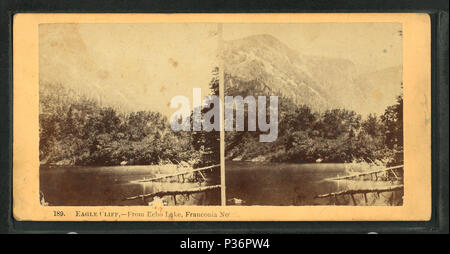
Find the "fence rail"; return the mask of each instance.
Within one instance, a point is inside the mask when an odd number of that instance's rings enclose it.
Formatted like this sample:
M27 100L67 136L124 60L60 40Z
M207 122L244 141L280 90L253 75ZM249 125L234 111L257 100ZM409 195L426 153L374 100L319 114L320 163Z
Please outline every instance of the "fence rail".
M199 172L210 169L217 167L220 167L219 163L218 165L216 165L205 167L187 170L175 173L152 178L139 180L133 181L134 182L142 183L143 182L149 182L158 181L167 178L175 177L195 172Z
M370 175L374 174L373 175L377 176L378 173L386 172L387 171L391 171L397 179L398 178L399 178L397 174L395 173L394 169L403 168L404 166L402 165L398 165L400 166L397 166L386 168L380 170L376 170L372 171L359 173L346 176L337 177L325 179L328 180L340 180L356 178L363 176Z
M213 185L211 186L205 186L187 189L181 190L161 191L153 193L148 194L144 194L136 196L129 197L124 199L125 200L131 200L145 198L158 197L169 196L184 195L188 195L202 192L216 189L220 189L222 187L219 185Z

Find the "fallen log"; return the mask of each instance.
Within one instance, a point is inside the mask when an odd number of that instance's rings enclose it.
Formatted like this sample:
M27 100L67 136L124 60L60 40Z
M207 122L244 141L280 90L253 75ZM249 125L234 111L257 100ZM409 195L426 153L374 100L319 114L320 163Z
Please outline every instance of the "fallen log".
M211 186L205 186L193 188L188 189L180 190L162 191L149 194L145 194L126 198L123 200L131 200L143 198L160 197L160 198L164 196L171 195L171 196L182 195L187 195L191 194L198 193L215 189L218 189L222 187L219 185L213 185Z
M139 180L131 181L134 182L149 182L158 181L166 178L175 177L191 173L205 170L210 169L221 166L219 165L214 165L212 166L211 166L199 168L183 171L171 174L169 174L161 176L148 179Z
M397 178L398 178L396 174L394 173L393 169L401 168L405 166L402 165L398 165L400 166L396 166L383 169L379 170L372 171L359 173L346 176L337 177L333 178L328 178L325 180L341 180L354 178L367 175L375 174L387 171L392 171L396 177Z
M404 186L402 185L393 185L395 186L390 186L382 188L361 189L344 190L344 191L329 193L315 196L315 198L324 198L332 196L343 195L347 195L362 194L360 193L364 194L372 192L380 193L383 192L394 191L403 189Z

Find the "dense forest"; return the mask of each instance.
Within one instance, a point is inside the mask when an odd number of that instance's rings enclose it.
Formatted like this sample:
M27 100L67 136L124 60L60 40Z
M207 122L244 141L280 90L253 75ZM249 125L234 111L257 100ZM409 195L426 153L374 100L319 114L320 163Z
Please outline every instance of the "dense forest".
M386 165L403 164L403 96L398 96L395 105L389 106L381 116L370 114L364 119L354 111L343 109L330 109L323 112L315 112L305 105L297 105L286 98L279 99L279 127L278 139L271 143L259 143L259 132L226 132L226 155L228 159L243 160L285 162L315 162L319 159L324 162L353 162L357 161L376 162Z
M95 101L82 96L74 96L74 92L57 85L40 86L40 160L42 164L79 165L119 165L123 160L133 164L154 164L164 161L177 162L191 160L195 154L191 148L191 140L187 132L172 132L166 118L159 113L150 111L143 111L128 113L120 113L110 107L102 107Z
M219 145L219 133L185 132L175 132L171 130L168 119L160 113L150 111L128 112L121 112L114 108L102 106L95 100L79 94L61 85L40 84L40 113L39 120L40 152L39 156L41 165L118 165L124 161L129 165L176 164L184 162L194 166L202 166L220 163ZM213 93L218 94L217 68L209 85Z

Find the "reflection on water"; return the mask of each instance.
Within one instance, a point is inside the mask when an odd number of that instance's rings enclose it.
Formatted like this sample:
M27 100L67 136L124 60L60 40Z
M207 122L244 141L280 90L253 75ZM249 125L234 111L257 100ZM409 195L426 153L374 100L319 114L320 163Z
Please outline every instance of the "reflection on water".
M226 161L226 195L228 204L234 204L236 200L241 200L246 205L333 205L351 205L353 204L349 197L341 196L337 201L326 198L319 199L314 197L317 195L352 189L381 187L392 184L390 182L382 181L330 181L325 179L347 175L344 164L324 164L320 163L306 164L280 163L246 162ZM368 205L386 205L386 199L375 198L370 194ZM361 197L356 197L356 200L360 206ZM393 195L388 193L382 195Z
M226 161L226 188L227 204L246 205L328 205L332 204L345 205L353 205L350 196L343 196L336 200L313 198L317 195L349 189L384 187L393 183L382 181L329 181L324 179L346 175L344 164L301 164L279 163L245 162ZM153 199L138 199L124 201L124 198L161 191L187 189L199 187L199 183L186 181L158 182L137 183L132 181L155 177L161 174L169 174L153 166L117 166L113 167L40 167L40 189L50 206L112 206L135 205L148 205ZM220 190L190 195L177 195L176 205L220 205ZM389 203L402 204L402 193L381 193L381 195L370 194L366 197L368 201L360 201L365 199L362 195L355 197L358 203L365 202L369 205L385 205ZM162 199L169 205L175 205L173 197L169 196ZM203 186L217 183L206 182Z
M345 168L343 164L303 164L281 163L266 163L226 161L226 195L228 200L235 198L244 200L246 205L319 205L326 201L317 200L313 198L316 195L336 191L337 189L337 183L330 181L325 181L323 179L345 174Z
M140 205L146 205L153 200L149 199L144 200L140 199L123 201L125 198L144 194L153 193L157 191L176 190L198 187L200 183L190 182L155 182L137 183L132 181L155 177L158 175L170 173L162 171L156 166L123 166L101 167L53 167L49 168L40 166L40 189L45 196L45 200L51 206L107 206ZM213 192L209 193L201 193L193 195L187 198L177 197L177 205L203 205L220 204L219 198L221 193ZM173 197L167 197L167 204L173 205Z

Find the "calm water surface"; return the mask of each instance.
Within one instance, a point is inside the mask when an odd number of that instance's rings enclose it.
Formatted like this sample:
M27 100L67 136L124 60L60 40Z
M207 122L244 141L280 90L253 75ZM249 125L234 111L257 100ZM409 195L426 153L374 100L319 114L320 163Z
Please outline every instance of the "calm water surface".
M303 164L226 161L226 192L227 199L237 198L245 201L245 205L320 205L328 200L313 199L315 195L336 191L340 188L335 182L323 180L326 178L345 175L345 164ZM44 193L45 199L50 205L67 206L85 206L130 205L142 205L146 204L141 199L123 202L123 198L164 190L184 189L198 187L198 183L180 183L176 182L152 183L132 183L137 180L154 177L159 173L169 173L156 171L154 166L112 166L107 167L40 167L40 189ZM207 200L206 203L219 202L218 200Z
M246 205L322 205L327 203L328 199L313 199L315 195L337 191L339 187L336 182L328 181L322 181L326 178L334 177L338 175L345 175L345 164L339 164L318 163L310 164L298 164L286 163L244 162L226 161L226 183L227 199L236 198L244 200Z
M157 191L183 189L198 187L200 184L190 182L182 183L174 182L152 183L133 183L133 181L157 176L157 174L164 174L170 172L159 172L155 166L119 166L97 167L40 167L40 189L49 205L62 206L100 206L133 205L145 205L146 203L141 199L126 201L122 200L128 197L140 195L144 193L152 193ZM215 200L202 200L207 204L214 202L221 203ZM145 200L148 202L152 200Z

